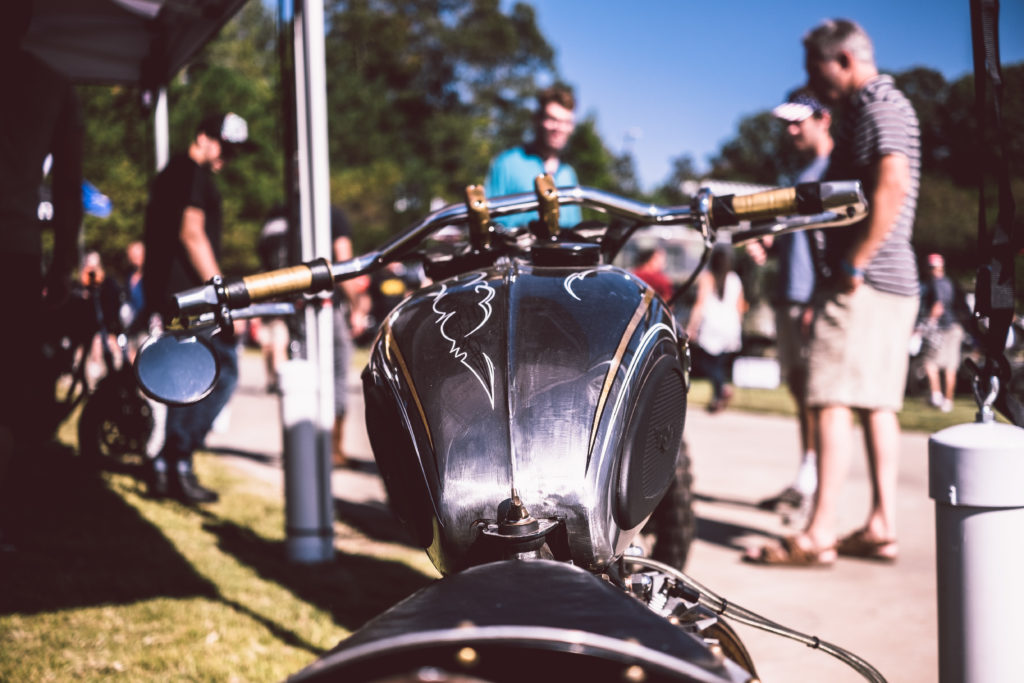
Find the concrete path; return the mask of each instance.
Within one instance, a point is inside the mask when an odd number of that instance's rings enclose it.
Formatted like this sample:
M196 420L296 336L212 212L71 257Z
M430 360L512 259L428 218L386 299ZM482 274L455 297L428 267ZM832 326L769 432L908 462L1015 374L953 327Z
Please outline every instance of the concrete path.
M740 562L742 549L769 536L793 531L779 516L758 510L753 503L783 488L795 472L798 451L796 426L793 420L732 412L710 415L694 405L689 412L686 434L693 460L699 535L686 569L693 577L728 600L782 624L847 649L873 664L892 683L918 683L938 680L934 516L934 504L927 496L927 434L903 434L899 498L901 557L895 566L845 559L828 569L761 568ZM277 397L265 393L264 371L257 355L248 352L242 356L241 386L230 404L226 430L212 434L207 444L239 469L272 481L281 481L281 433ZM357 375L354 371L350 391L352 413L345 433L348 451L358 467L333 473L332 485L342 516L362 517L368 527L378 522L380 536L394 532L389 524L384 492L376 472L362 420L362 402ZM826 681L833 683L863 680L856 672L831 657L799 643L733 623L751 653L762 681ZM842 503L841 533L860 526L866 514L870 492L859 432L856 452Z

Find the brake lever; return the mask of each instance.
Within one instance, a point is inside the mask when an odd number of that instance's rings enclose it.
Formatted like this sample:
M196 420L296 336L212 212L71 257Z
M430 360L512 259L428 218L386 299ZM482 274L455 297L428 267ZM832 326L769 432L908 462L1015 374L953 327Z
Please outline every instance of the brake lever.
M850 207L845 211L827 211L811 215L801 215L781 217L774 220L752 224L749 229L734 231L731 236L731 241L734 246L740 246L746 243L760 239L767 236L777 236L813 228L828 228L845 226L863 218L863 214Z

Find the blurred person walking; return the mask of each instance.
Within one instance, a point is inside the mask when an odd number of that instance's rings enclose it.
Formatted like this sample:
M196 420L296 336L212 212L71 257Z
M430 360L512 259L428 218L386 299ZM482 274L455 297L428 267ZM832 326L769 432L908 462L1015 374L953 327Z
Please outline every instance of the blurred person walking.
M919 124L914 109L889 76L879 74L870 38L859 25L846 19L827 20L804 36L805 64L811 88L824 103L843 108L827 179L860 179L868 199L869 216L855 226L825 232L822 279L816 293L816 312L809 358L808 403L815 412L818 431L818 494L804 532L777 543L747 550L743 558L755 563L781 565L830 565L840 555L891 562L899 555L895 515L900 431L897 413L902 407L908 364L908 347L918 309L919 290L916 260L910 243L920 180ZM837 538L839 500L852 452L854 412L861 420L871 476L872 500L865 525L841 539Z
M75 331L74 338L89 344L86 350L85 377L90 390L94 389L107 370L103 348L113 348L117 346L116 335L124 331L121 308L126 299L123 288L107 272L103 264L101 254L95 250L89 250L83 256L77 279L72 288L69 316ZM102 338L99 334L101 316L107 339Z
M334 312L333 328L334 338L334 389L335 415L332 438L332 463L334 467L347 467L350 463L344 448L345 421L348 407L348 380L353 351L353 339L361 335L367 325L369 306L369 297L366 291L369 279L366 275L344 281L335 288L333 304ZM352 233L350 225L345 214L340 208L331 207L332 254L335 262L350 260L353 256Z
M922 288L921 314L922 318L918 326L922 333L923 345L923 365L928 379L930 392L929 404L943 412L952 412L956 380L961 358L961 347L964 336L963 328L959 325L955 313L955 306L958 293L954 284L945 274L943 256L934 252L927 257L929 276Z
M145 247L143 242L137 240L129 243L124 250L128 268L128 274L125 280L126 299L131 313L131 319L127 321L128 327L134 329L137 323L140 323L145 306L143 279L143 273L145 258Z
M369 315L368 324L362 335L356 341L361 344L370 342L391 311L410 293L426 285L427 281L422 265L418 263L407 263L396 261L387 264L370 275L367 293L369 297Z
M264 361L266 373L266 389L268 393L280 393L279 371L283 363L288 360L288 350L291 335L288 327L289 321L281 316L261 318L257 338ZM290 234L288 218L283 207L277 207L270 212L261 229L258 246L261 269L268 271L284 268L294 264L290 254Z
M817 456L814 422L806 400L806 390L810 329L813 313L812 300L816 277L811 241L814 237L806 232L793 232L774 239L769 237L749 245L747 251L756 263L763 264L768 254L777 257L778 273L773 299L776 325L778 358L787 387L797 406L801 451L797 472L793 482L777 494L759 502L759 508L770 510L789 508L807 512L817 487ZM830 130L832 122L831 110L819 101L808 88L798 88L773 110L773 115L784 122L787 142L800 156L804 166L794 175L780 179L780 185L790 185L819 181L825 174L834 145Z
M12 324L0 337L0 500L4 500L8 467L15 454L50 436L39 428L51 421L41 417L53 401L54 386L43 380L42 329L44 307L53 310L67 300L71 285L71 275L78 263L78 240L82 216L82 144L83 128L79 104L71 82L20 46L32 20L32 2L19 0L4 5L4 17L0 25L0 88L4 94L0 110L0 236L0 290L5 293L5 317ZM41 227L38 217L39 192L48 159L53 161L50 167L53 211L52 225L54 237L52 259L44 275ZM0 548L10 548L0 529Z
M667 255L663 247L656 247L652 249L640 251L637 255L637 264L632 273L652 287L659 296L667 302L672 298L673 288L671 281L665 273L665 267L667 260Z
M690 338L696 340L695 366L710 378L712 386L712 398L706 409L712 414L724 409L732 398L733 392L730 382L732 360L742 347L742 318L748 307L743 291L742 283L737 273L732 270L732 246L727 244L714 246L709 263L709 268L698 276L696 299L685 330Z
M230 158L249 145L248 125L242 117L230 112L208 116L200 123L186 153L175 155L152 183L145 221L145 251L148 259L143 291L149 310L164 314L174 292L201 285L221 272L219 261L223 225L221 196L213 178ZM194 405L168 407L163 450L148 463L148 492L155 498L174 497L188 504L216 502L218 494L200 484L193 469L193 452L202 446L216 418L228 401L238 382L236 339L232 333L221 332L212 337L211 343L220 368L217 384L209 395Z

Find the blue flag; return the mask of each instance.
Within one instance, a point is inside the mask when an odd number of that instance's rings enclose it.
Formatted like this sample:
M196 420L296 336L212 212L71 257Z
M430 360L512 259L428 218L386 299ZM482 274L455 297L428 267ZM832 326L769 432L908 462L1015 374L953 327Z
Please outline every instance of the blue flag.
M83 180L82 187L82 198L84 210L89 214L102 218L106 218L110 216L112 209L112 203L110 198L100 192L98 188L86 180Z

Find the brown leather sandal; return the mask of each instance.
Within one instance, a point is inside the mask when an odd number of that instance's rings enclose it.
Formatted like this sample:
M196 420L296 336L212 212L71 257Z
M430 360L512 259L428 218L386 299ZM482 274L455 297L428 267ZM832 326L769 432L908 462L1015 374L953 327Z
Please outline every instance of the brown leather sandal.
M782 538L779 545L766 545L759 548L756 554L744 554L743 560L750 563L769 566L814 567L830 567L835 563L836 551L835 547L823 548L803 548L797 541L798 536L788 536Z
M884 539L875 539L870 537L865 529L860 529L840 539L836 547L838 554L845 557L851 557L886 563L895 563L898 558L898 544L896 538Z

